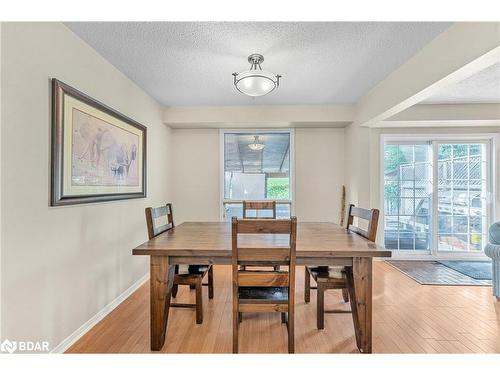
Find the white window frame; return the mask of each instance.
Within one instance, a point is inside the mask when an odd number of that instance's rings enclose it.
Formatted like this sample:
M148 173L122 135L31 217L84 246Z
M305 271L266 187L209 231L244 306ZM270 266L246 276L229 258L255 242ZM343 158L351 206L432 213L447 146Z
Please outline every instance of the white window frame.
M248 128L242 129L236 128L238 129L219 129L219 200L220 220L224 222L224 204L229 203L239 203L243 200L237 200L225 199L224 194L224 156L225 134L229 133L238 134L248 134L248 133L257 135L275 133L288 133L290 137L290 147L289 151L290 167L289 176L290 174L290 183L289 200L274 200L278 203L286 203L290 204L290 212L293 217L295 213L295 136L293 128L279 129L254 129Z
M385 144L388 142L414 143L425 142L430 142L432 149L432 164L433 184L431 200L432 207L431 240L431 246L430 250L392 250L396 258L400 257L411 256L420 258L445 259L463 259L478 258L482 259L486 258L484 251L473 252L469 251L439 251L437 243L438 239L438 235L437 230L438 226L437 203L436 197L437 189L437 175L438 171L437 164L438 159L437 148L437 143L450 143L450 144L463 142L470 143L476 142L481 143L485 143L487 147L487 157L489 160L489 167L487 173L488 193L486 207L488 219L487 226L496 221L496 214L497 178L499 177L495 172L497 169L496 161L497 147L500 135L496 133L475 133L465 134L440 134L426 135L404 134L380 134L380 168L379 172L380 204L381 209L380 218L382 225L382 234L381 238L385 238L385 212L383 208L384 202L384 184Z

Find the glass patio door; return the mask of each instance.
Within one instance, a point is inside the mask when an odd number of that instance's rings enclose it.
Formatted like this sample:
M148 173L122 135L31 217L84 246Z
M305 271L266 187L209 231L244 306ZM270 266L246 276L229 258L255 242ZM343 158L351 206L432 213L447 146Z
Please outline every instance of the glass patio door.
M487 231L493 217L492 188L492 140L472 136L467 140L451 140L443 138L429 139L389 139L384 142L383 168L383 191L384 205L383 210L384 242L385 247L403 254L428 255L439 257L481 257L487 238Z
M431 239L432 179L433 175L432 168L432 149L431 142L393 142L385 144L384 155L384 244L386 248L409 253L422 253L427 254L431 252Z
M489 205L488 194L490 184L489 167L490 157L489 142L434 142L435 161L437 165L436 177L437 183L437 196L434 209L436 213L434 242L436 253L466 253L475 254L482 252L487 238L488 219L491 213Z

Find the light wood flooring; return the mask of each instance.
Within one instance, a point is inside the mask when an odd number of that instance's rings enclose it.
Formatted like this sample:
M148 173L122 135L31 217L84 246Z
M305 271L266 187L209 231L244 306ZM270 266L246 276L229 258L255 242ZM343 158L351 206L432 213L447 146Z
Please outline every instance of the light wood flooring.
M373 299L373 353L500 353L500 303L492 296L491 287L479 286L432 286L419 284L384 262L374 262ZM204 288L204 322L200 325L195 324L195 310L171 308L166 341L162 351L166 353L231 353L232 327L231 277L230 266L215 266L215 298L209 301L206 288ZM149 282L145 284L73 345L67 352L72 353L149 353ZM316 330L316 292L311 290L311 304L303 303L303 267L297 267L295 345L297 353L357 353L351 314L327 314L325 318L325 330ZM280 314L245 314L240 330L240 353L287 353L286 326L280 323ZM327 291L326 309L349 308L342 301L339 291ZM194 301L194 291L183 285L179 290L177 301Z

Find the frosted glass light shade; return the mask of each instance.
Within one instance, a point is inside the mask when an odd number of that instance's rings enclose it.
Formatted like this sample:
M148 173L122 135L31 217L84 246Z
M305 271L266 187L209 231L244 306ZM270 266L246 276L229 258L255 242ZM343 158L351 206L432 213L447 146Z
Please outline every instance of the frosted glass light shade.
M250 70L239 73L235 78L235 85L238 90L244 94L254 97L266 95L272 91L277 87L278 83L278 78L271 73L266 71L260 70Z
M262 150L265 146L264 144L259 141L259 136L257 135L255 136L254 137L254 142L248 145L249 148L253 151L258 151Z
M254 143L253 144L249 144L248 147L253 151L258 151L262 150L265 146L264 144Z

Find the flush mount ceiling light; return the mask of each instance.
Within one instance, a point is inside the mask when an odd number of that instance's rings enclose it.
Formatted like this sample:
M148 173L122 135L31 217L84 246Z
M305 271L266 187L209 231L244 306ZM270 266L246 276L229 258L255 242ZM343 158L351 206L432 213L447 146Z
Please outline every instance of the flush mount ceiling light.
M253 54L248 57L248 61L251 65L249 70L238 73L233 73L234 80L234 84L237 90L244 94L254 97L266 95L279 86L281 75L276 75L270 72L262 70L261 65L265 58L260 54Z
M254 142L248 145L249 148L253 151L258 151L262 150L265 146L264 144L259 141L259 136L254 136Z

